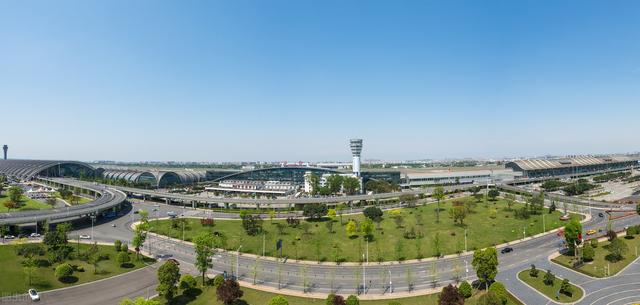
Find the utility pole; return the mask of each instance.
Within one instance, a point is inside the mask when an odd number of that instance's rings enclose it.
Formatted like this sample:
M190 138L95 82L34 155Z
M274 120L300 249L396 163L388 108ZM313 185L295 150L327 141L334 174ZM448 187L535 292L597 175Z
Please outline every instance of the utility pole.
M465 229L464 234L464 238L465 238L464 242L465 248L465 252L469 251L466 249L468 249L467 246L467 229Z

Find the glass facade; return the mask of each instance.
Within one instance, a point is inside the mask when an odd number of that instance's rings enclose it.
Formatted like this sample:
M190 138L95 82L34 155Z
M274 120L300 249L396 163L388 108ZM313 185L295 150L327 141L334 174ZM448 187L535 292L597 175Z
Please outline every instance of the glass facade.
M279 167L275 168L261 169L234 174L219 178L217 181L226 180L243 180L266 181L287 181L297 185L304 185L304 176L306 172L312 172L319 176L321 176L326 173L341 173L330 169L306 167Z

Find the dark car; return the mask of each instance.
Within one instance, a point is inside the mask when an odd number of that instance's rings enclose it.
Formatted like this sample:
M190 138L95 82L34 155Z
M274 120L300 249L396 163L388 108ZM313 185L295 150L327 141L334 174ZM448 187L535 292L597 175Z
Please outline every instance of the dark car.
M506 247L502 249L501 252L503 254L505 254L513 251L513 248L509 247Z
M604 217L604 215L601 211L598 215L600 217Z

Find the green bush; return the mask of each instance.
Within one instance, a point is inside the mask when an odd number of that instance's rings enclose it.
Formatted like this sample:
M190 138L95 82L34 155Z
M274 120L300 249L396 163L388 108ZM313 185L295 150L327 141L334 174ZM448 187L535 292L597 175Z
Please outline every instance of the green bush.
M116 258L118 263L121 265L119 266L123 266L130 261L130 258L128 253L126 252L119 252Z
M472 293L473 292L472 287L467 281L463 281L459 286L458 289L459 293L465 298L467 298L471 297Z
M224 276L220 274L219 274L215 276L213 280L213 286L217 288L218 287L224 282Z
M532 277L538 277L539 272L538 268L537 270L534 264L531 264L531 269L530 267L529 275Z
M122 243L120 240L115 240L114 243L114 247L117 252L121 251L121 247Z
M545 285L549 286L554 284L555 280L555 275L549 270L548 269L546 273L545 273L543 281Z
M562 282L560 290L560 292L566 294L564 295L572 296L573 292L573 288L570 284L568 279L564 279Z
M500 298L493 292L492 291L488 291L488 292L482 295L479 299L477 304L480 305L501 305L502 303Z
M325 304L326 305L332 305L334 304L334 300L336 296L335 294L329 294L326 299Z
M279 295L274 297L269 301L268 305L289 305L289 303L287 300L287 299L282 296Z
M192 289L197 287L197 282L195 278L191 275L188 274L184 275L180 278L179 287L179 288L183 290L187 290Z
M58 280L61 280L69 277L73 275L73 270L72 266L67 263L65 263L57 266L55 270L55 275Z
M582 256L583 260L586 262L592 261L594 259L595 253L595 252L594 248L589 244L591 243L585 243L583 247Z
M508 293L506 289L502 283L497 281L493 283L489 286L489 291L495 293L495 294L500 300L503 305L507 304L508 298Z
M122 243L121 248L120 246L120 251L124 252L128 252L128 244L126 243Z
M359 301L358 297L354 295L350 295L346 300L346 305L359 305Z
M596 238L594 238L590 240L590 243L593 248L597 248L598 246L598 239Z

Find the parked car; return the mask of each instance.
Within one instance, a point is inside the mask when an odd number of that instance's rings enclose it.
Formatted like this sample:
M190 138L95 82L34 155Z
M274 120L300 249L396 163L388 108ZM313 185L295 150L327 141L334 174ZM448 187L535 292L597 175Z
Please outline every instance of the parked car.
M15 236L11 235L6 235L5 234L4 239L15 239Z
M177 217L177 213L173 211L169 211L168 213L167 211L167 215L172 218L173 218Z
M568 214L564 214L564 215L560 217L560 219L561 221L565 221L570 219L570 215Z
M592 235L596 233L596 230L592 229L588 230L586 232L587 235Z
M32 301L39 301L40 299L38 292L34 289L29 289L28 292L28 294Z
M502 249L501 252L503 254L509 253L513 251L513 248L509 247L506 247Z
M604 217L604 215L601 211L600 213L598 213L599 218L600 217Z
M41 236L41 234L37 233L31 233L30 236L32 238L37 238Z
M82 239L91 239L91 236L89 235L80 235L79 238Z
M171 258L166 260L168 261L166 262L171 262L178 266L181 264L175 259Z
M132 213L136 214L139 214L139 210L136 210Z

